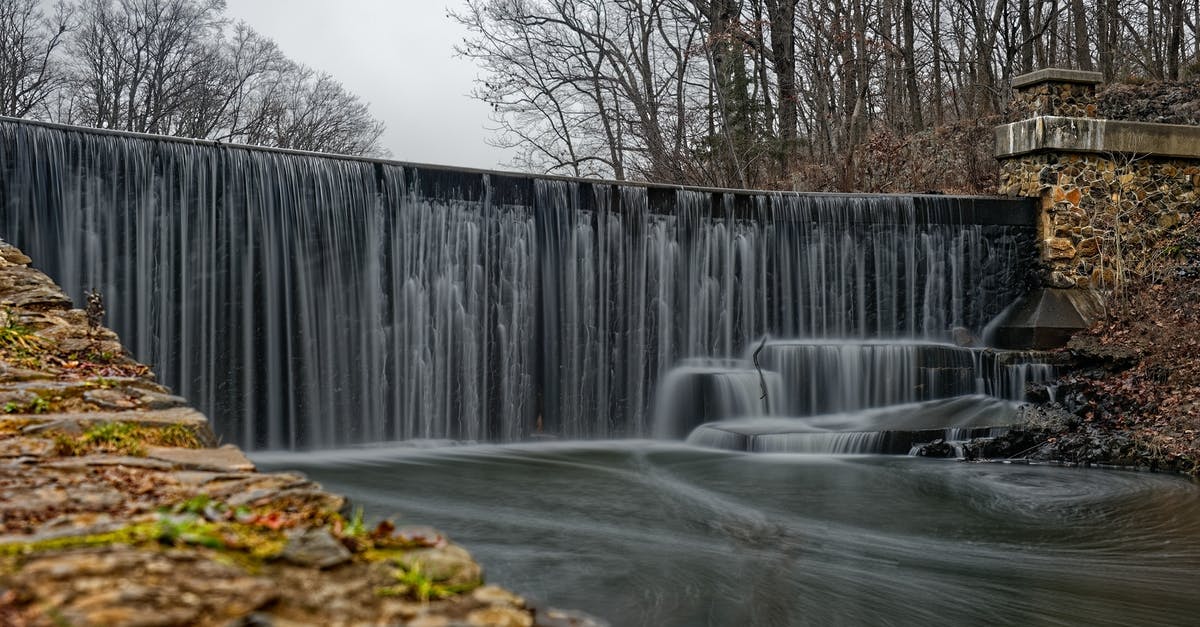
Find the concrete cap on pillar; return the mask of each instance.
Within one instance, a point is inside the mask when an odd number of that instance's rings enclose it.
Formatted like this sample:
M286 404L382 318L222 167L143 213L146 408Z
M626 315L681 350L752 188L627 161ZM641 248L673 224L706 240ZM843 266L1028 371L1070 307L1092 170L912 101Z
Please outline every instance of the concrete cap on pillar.
M1014 89L1020 89L1044 83L1069 83L1089 85L1097 85L1103 82L1103 75L1098 72L1053 68L1047 68L1014 77L1011 84Z

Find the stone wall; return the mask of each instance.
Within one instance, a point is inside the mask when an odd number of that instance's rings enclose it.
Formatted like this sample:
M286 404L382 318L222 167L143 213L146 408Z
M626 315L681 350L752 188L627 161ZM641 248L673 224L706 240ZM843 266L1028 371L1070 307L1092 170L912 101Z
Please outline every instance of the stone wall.
M1077 83L1043 83L1016 92L1009 104L1009 119L1014 121L1047 115L1056 115L1093 118L1097 116L1097 106L1095 100L1095 86Z
M1027 155L1002 161L999 191L1001 195L1039 197L1042 209L1040 223L1042 260L1047 266L1047 283L1053 287L1112 288L1119 279L1144 275L1162 253L1157 244L1173 227L1190 218L1200 202L1200 161L1174 158L1139 157L1135 155L1048 153Z
M1190 219L1200 201L1200 127L1096 120L1098 74L1048 68L1013 80L1015 91L1009 117L1022 120L996 128L996 154L1000 162L1000 195L1038 197L1041 208L1039 224L1046 285L1055 288L1110 288L1126 280L1150 274L1166 254L1162 241L1176 226Z

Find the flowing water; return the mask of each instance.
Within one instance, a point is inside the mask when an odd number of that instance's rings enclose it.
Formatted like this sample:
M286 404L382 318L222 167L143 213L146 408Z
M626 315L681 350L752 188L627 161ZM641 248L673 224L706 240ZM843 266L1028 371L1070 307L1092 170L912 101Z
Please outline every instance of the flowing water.
M1051 380L1055 368L1037 354L964 347L1027 288L1034 256L1031 203L954 197L770 194L533 178L245 148L0 120L0 236L22 248L78 301L89 287L105 294L109 321L136 355L208 414L222 437L254 450L263 469L300 469L380 516L392 513L452 531L490 569L490 579L553 605L584 609L622 626L1033 624L1193 624L1200 606L1193 584L1200 572L1200 490L1178 477L1021 466L965 464L892 455L831 456L826 453L903 453L922 440L994 435L1013 423L1027 384ZM448 446L448 440L510 442L534 437L601 438L650 436L687 442L608 441ZM409 446L343 447L402 440Z
M1026 288L1034 247L1031 205L1024 201L926 196L849 196L710 191L532 178L252 149L0 120L0 234L26 251L77 300L91 287L107 297L108 321L137 356L211 417L220 435L247 448L312 448L417 438L504 441L524 439L541 431L568 439L650 435L657 384L683 360L743 358L760 337L947 342L955 329L974 335Z
M1191 625L1200 613L1195 581L1200 574L1200 489L1180 477L1127 472L958 462L904 457L736 454L673 445L627 442L362 450L255 456L261 466L301 470L366 507L369 518L399 513L403 524L432 524L449 531L487 566L489 579L556 606L583 609L621 626L950 625Z

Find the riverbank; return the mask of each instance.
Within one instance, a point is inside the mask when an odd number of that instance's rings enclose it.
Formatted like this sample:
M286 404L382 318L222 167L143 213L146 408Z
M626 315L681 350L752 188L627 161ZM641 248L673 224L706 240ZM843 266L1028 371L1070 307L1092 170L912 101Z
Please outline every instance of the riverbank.
M1049 389L1033 390L1035 403L1026 409L1026 426L998 439L975 441L964 450L968 459L1017 459L1087 466L1117 466L1200 475L1200 306L1200 226L1194 217L1176 231L1160 252L1163 257L1145 265L1144 272L1127 287L1109 296L1107 316L1090 329L1075 336L1061 352L1065 364L1063 376Z
M513 592L484 584L483 570L465 549L430 528L398 528L388 521L368 526L343 498L293 472L260 473L236 446L218 446L205 417L156 382L151 370L128 356L116 335L102 325L102 302L93 301L82 311L19 250L0 241L0 625L344 625L355 624L552 626L596 624L583 617L553 610L537 611Z

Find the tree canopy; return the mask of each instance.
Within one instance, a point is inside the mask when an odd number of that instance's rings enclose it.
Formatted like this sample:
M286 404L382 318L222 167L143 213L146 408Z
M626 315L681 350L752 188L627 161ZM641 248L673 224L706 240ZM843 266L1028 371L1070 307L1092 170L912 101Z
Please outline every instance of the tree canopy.
M181 136L294 149L358 155L383 155L379 141L384 125L371 115L366 105L331 76L288 59L272 40L226 17L224 0L63 0L49 7L43 0L0 0L0 115L31 118L110 129Z
M491 104L499 127L497 143L518 150L518 166L545 172L724 186L887 190L882 170L914 136L929 143L933 128L962 127L968 142L986 135L1006 105L1012 76L1050 65L1100 71L1108 81L1184 79L1200 71L1200 0L695 0L468 0L451 16L470 30L458 52L476 61L485 72L475 96ZM954 150L956 138L928 151Z

